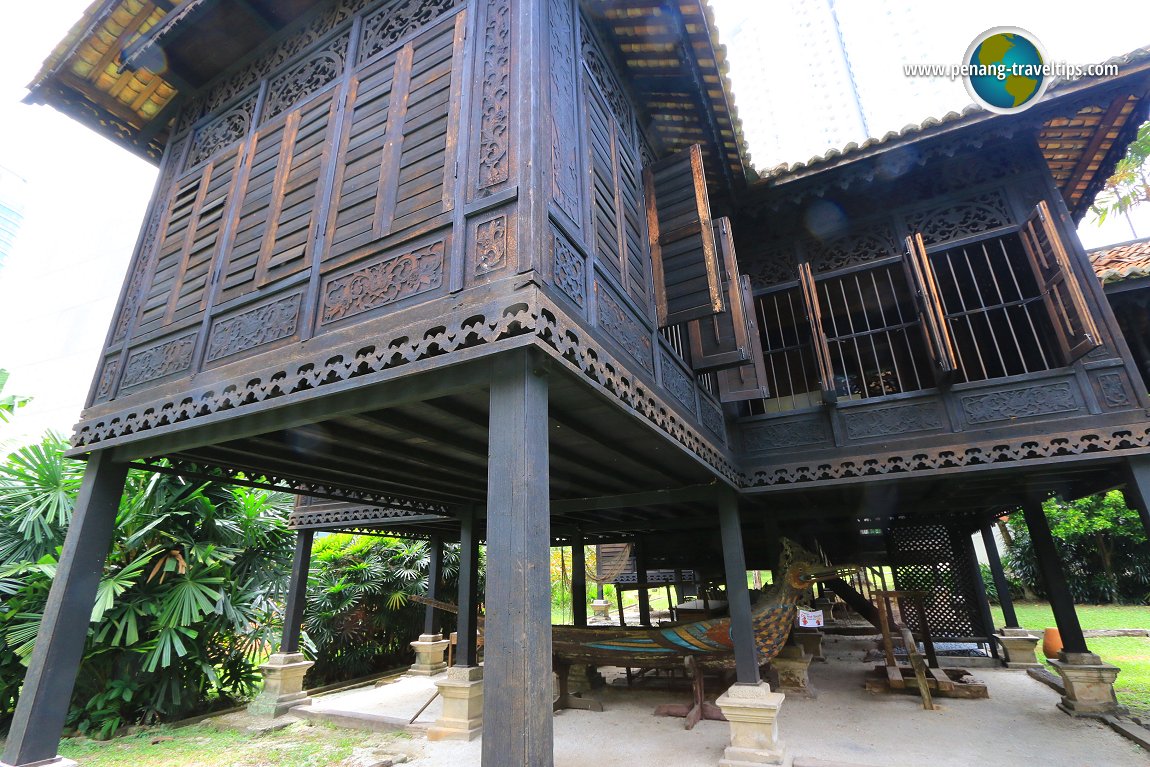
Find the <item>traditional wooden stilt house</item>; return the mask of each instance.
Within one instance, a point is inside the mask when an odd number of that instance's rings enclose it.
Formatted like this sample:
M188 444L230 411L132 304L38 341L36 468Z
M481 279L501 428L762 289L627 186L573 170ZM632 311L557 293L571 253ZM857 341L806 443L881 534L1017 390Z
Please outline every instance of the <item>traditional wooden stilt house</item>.
M3 761L20 767L53 759L84 639L71 625L90 605L128 466L283 487L341 505L297 509L301 567L311 529L374 527L462 540L460 636L473 636L476 546L487 543L485 671L479 682L473 641L461 643L454 685L483 688L485 766L552 763L548 545L644 539L670 562L676 549L706 552L726 572L741 705L778 709L760 683L744 575L749 561L771 568L780 532L817 541L833 560L880 545L906 582L950 591L952 635L986 636L991 630L970 583L969 535L1004 509L1025 505L1068 652L1092 668L1038 503L1050 492L1078 495L1133 479L1136 500L1150 496L1147 392L1071 227L1145 115L1150 55L1129 56L1119 77L1056 84L1041 104L1017 116L967 112L758 178L749 169L713 23L704 2L532 0L98 0L43 67L29 100L53 105L160 165L157 185L73 446L89 467ZM301 600L293 591L286 643L293 650Z

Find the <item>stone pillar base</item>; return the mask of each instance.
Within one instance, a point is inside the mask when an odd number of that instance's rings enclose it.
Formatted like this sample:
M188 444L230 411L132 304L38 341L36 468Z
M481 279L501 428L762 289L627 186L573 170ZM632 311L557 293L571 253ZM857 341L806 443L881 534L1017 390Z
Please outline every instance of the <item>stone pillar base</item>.
M408 674L420 676L433 676L442 672L447 668L445 657L447 649L451 642L440 634L422 634L418 640L410 643L416 654L416 661L409 669Z
M994 637L1002 647L1005 658L1004 662L1007 668L1042 668L1036 657L1036 646L1040 640L1039 636L1021 628L1003 628L1000 634L995 634Z
M568 671L567 689L569 694L584 693L603 686L607 683L595 666L584 664L572 664Z
M1062 677L1065 693L1059 705L1060 709L1073 716L1099 717L1122 712L1118 704L1113 685L1120 669L1112 664L1103 663L1098 655L1091 653L1071 653L1061 652L1058 659L1048 659Z
M50 759L37 761L20 765L10 765L5 762L0 762L0 767L79 767L78 763L72 760L59 756Z
M609 602L606 600L594 600L590 603L595 617L605 619L609 619Z
M428 731L427 736L430 741L447 740L473 740L482 733L483 713L483 692L482 667L461 667L455 666L448 669L445 679L438 680L436 684L443 699L443 709L440 717Z
M274 718L280 716L296 706L307 703L310 699L303 690L304 674L315 664L305 660L301 653L277 653L270 656L268 662L260 667L264 677L264 685L262 691L247 708L249 714L259 717Z
M785 696L781 693L771 692L770 686L764 681L754 685L736 683L717 699L716 703L730 724L731 741L719 763L719 767L755 767L761 765L782 765L786 763L785 745L778 739L777 717Z
M809 676L809 667L813 658L805 652L802 646L789 645L782 648L777 656L771 660L771 665L778 672L780 692L794 693L815 698L816 694L810 683Z
M824 633L816 629L808 628L795 628L792 632L792 637L796 645L801 646L806 653L811 656L813 660L825 662L826 658L823 651L822 642L824 637Z

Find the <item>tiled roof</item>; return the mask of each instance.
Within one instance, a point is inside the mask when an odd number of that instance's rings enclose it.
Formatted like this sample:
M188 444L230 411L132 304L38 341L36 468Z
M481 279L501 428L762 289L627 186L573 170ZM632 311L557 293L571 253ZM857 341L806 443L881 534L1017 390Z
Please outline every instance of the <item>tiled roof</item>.
M1095 273L1104 284L1118 282L1128 279L1150 276L1150 238L1144 238L1115 245L1108 246L1090 251L1088 255Z

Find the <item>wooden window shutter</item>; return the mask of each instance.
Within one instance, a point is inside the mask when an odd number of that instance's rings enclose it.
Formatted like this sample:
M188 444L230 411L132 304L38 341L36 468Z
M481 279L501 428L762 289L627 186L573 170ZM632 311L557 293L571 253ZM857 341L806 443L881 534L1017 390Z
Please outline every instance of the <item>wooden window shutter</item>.
M649 165L644 172L644 181L649 235L654 275L658 324L663 327L706 317L724 311L721 280L716 252L700 145L693 145L688 149Z
M746 329L748 349L750 354L749 363L737 367L720 370L717 374L721 402L728 402L770 397L763 351L754 309L750 280L749 276L741 275L736 282L738 283L740 312L743 316Z
M1100 337L1046 202L1041 200L1023 226L1020 234L1053 326L1055 335L1062 353L1064 363L1068 365L1101 344Z
M726 301L726 309L719 313L691 321L688 325L691 353L691 367L697 371L715 370L742 365L750 358L749 337L746 308L744 304L730 224L728 218L720 218L714 222L713 227L720 281Z
M938 286L938 282L921 234L916 233L905 238L904 268L915 295L915 302L928 350L931 355L940 383L945 382L958 368L954 345Z
M824 400L829 404L838 400L834 383L834 372L829 347L822 329L822 316L815 281L809 263L802 262L798 264L800 285L804 306L811 332L812 343Z

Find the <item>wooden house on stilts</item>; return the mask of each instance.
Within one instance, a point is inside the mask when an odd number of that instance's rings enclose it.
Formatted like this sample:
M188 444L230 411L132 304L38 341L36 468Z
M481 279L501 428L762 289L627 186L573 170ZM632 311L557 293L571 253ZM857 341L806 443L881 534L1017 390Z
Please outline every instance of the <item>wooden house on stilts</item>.
M912 588L947 592L937 620L948 636L987 639L994 630L982 605L969 537L1007 509L1024 508L1065 644L1064 675L1104 669L1083 638L1040 504L1051 493L1071 498L1122 485L1150 525L1150 424L1147 389L1073 229L1147 112L1150 52L1122 58L1119 76L1054 83L1037 106L1012 116L969 110L757 177L748 164L713 20L704 0L96 0L42 68L28 100L51 105L159 165L158 180L72 447L88 470L2 763L22 767L53 761L85 637L73 625L90 607L129 466L286 488L318 500L295 513L304 563L311 530L379 528L462 541L460 645L453 680L482 694L484 766L552 764L549 546L637 541L651 567L726 572L740 695L754 706L761 691L744 571L773 567L780 535L816 543L833 562L877 556ZM474 568L479 541L486 543L486 664L476 670ZM285 649L295 650L300 602L291 601Z

